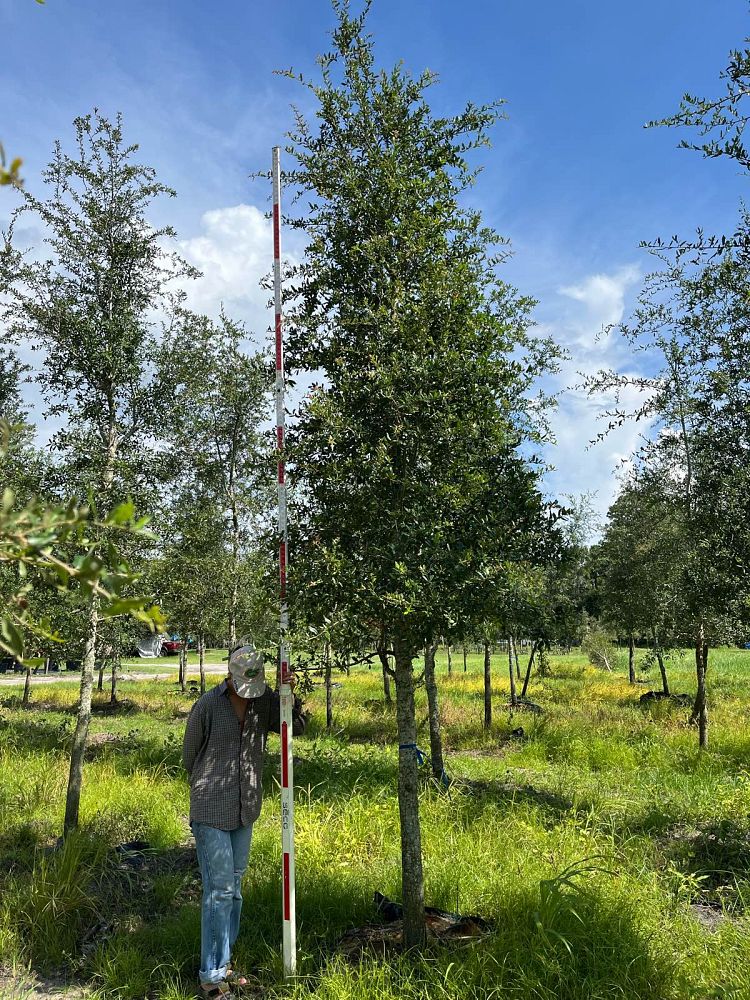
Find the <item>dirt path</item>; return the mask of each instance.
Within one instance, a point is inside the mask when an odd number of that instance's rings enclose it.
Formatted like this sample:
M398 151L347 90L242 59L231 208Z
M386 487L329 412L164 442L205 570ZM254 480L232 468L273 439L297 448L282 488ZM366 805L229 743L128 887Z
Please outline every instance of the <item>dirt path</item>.
M164 673L147 673L136 670L132 671L128 670L118 675L118 682L129 681L177 679L177 669ZM40 674L32 675L31 684L33 688L40 684L72 681L77 682L80 675L75 671L66 671L61 673ZM25 674L17 673L0 675L0 686L23 686L25 679ZM227 669L224 665L215 664L206 666L205 670L207 674L225 674ZM189 674L197 673L197 669L189 669ZM105 679L109 675L105 671Z

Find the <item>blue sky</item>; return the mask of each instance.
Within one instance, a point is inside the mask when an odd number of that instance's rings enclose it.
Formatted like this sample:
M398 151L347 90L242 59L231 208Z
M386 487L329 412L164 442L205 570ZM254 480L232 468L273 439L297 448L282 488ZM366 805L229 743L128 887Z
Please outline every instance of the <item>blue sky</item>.
M641 239L691 233L698 224L717 232L732 226L745 182L731 163L705 161L697 154L677 149L678 134L668 129L643 130L643 122L675 111L682 93L717 94L728 51L750 33L747 0L564 0L473 0L375 0L370 22L381 64L402 60L415 73L428 66L442 81L431 93L436 111L455 111L465 102L505 98L509 120L499 125L472 200L498 230L512 239L515 255L502 275L539 300L537 320L567 346L573 356L556 388L575 381L577 371L630 362L617 344L595 340L600 327L627 313L650 261L637 245ZM123 111L128 137L141 144L142 156L179 195L159 208L153 221L175 224L184 253L204 271L205 278L190 292L193 305L214 312L222 301L263 335L265 297L256 287L270 256L268 227L263 218L267 192L247 174L267 167L271 148L291 123L290 102L304 100L304 91L272 73L286 66L313 73L315 53L325 50L332 16L328 0L226 0L212 3L184 0L48 0L44 8L29 0L0 0L1 80L4 105L0 134L9 155L23 154L26 185L36 192L54 139L70 140L72 118L98 105L107 114ZM635 429L628 429L589 452L585 445L595 431L594 404L575 393L565 393L555 422L560 445L549 456L558 468L547 480L550 493L597 491L599 509L606 509L614 488L612 466L634 445ZM0 226L6 221L15 196L0 192Z

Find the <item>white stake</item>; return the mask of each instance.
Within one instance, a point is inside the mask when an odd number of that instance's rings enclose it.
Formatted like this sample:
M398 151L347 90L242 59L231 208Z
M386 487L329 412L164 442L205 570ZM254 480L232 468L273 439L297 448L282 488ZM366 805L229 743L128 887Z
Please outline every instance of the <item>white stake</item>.
M276 377L275 385L278 467L279 577L280 633L281 765L282 865L283 962L285 975L290 978L296 971L296 920L292 725L293 694L289 683L290 665L287 638L289 622L286 584L287 564L287 505L284 454L285 410L285 386L282 329L281 266L280 253L280 148L274 146L272 156L273 202L274 278Z

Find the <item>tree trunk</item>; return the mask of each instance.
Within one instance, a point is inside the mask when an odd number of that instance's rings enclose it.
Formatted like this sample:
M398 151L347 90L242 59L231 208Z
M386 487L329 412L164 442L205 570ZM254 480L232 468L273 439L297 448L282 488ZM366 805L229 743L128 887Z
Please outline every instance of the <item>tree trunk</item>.
M428 701L428 711L431 749L431 765L433 777L441 781L444 776L444 766L439 707L438 690L435 675L435 659L436 645L428 645L425 654L425 684Z
M515 663L516 673L516 677L519 681L521 679L521 675L518 652L517 644L515 638L511 636L509 642L512 647Z
M661 676L663 694L668 697L670 693L669 685L663 655L660 649L657 648L655 652Z
M465 646L463 646L463 672L467 674L467 650Z
M516 679L514 669L513 642L511 637L508 638L508 659L510 686L510 703L512 707L517 707L518 703L516 684Z
M98 598L93 594L89 603L87 636L82 664L79 702L76 727L72 743L66 801L63 836L78 827L80 799L82 784L84 757L91 715L91 707L98 623Z
M326 712L326 729L330 731L333 725L332 698L330 645L327 642L324 649L325 671Z
M452 649L450 643L447 646L447 668L448 676L452 676Z
M198 645L200 678L200 688L201 694L204 694L206 690L205 652L205 634L201 632L199 635Z
M377 652L381 663L382 669L384 692L384 697L386 704L391 705L392 701L391 685L390 680L388 655L386 651L383 647L378 647Z
M103 679L105 667L105 661L101 660L99 665L97 690L101 692L103 689Z
M656 630L652 628L652 648L658 664L660 672L662 684L662 692L667 698L670 694L670 690L662 650L657 637Z
M111 682L110 705L117 705L117 690L118 668L118 662L116 658L113 658L111 665Z
M695 648L695 652L697 683L697 691L692 714L691 721L697 722L699 729L699 745L702 750L708 747L708 720L706 690L706 676L708 661L708 645L703 639L704 634L702 626L699 638Z
M239 600L239 564L240 534L239 517L235 498L232 494L231 506L232 530L231 544L232 548L232 587L229 611L229 655L237 644L237 611Z
M416 749L416 724L414 694L413 653L403 642L395 641L395 677L399 750L398 791L401 841L403 921L403 942L406 949L424 946L426 939L424 908L424 892L418 790L418 771Z
M628 659L629 681L630 684L636 684L635 659L635 655L634 638L632 634L628 637Z
M31 678L31 666L27 664L25 679L23 696L22 701L22 706L27 707L30 702Z
M521 694L521 698L525 698L526 696L535 657L537 647L537 643L533 641L530 656L528 662Z
M484 728L490 730L492 722L492 703L491 680L491 655L489 642L485 640L484 643Z
M50 657L45 657L44 666L44 675L47 676L49 672L50 661Z
M184 694L186 690L187 657L187 653L184 641L179 654L179 681L181 690Z

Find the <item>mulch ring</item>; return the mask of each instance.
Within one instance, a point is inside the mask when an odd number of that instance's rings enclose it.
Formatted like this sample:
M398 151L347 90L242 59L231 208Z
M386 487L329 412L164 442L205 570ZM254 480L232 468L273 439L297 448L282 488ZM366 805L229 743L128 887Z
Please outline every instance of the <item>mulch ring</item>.
M93 701L91 710L93 715L103 715L107 716L116 715L126 715L135 714L141 711L140 706L129 698L119 699L113 703L109 700L105 701Z
M694 697L686 693L678 694L666 694L662 691L650 690L639 697L639 704L642 706L647 706L654 703L663 702L672 707L692 707L694 703Z
M403 947L403 907L377 892L374 895L374 904L384 923L367 925L349 930L340 938L335 950L349 960L357 961L366 953L386 956L388 953L401 951ZM487 937L493 930L492 923L477 915L462 915L441 910L431 907L425 907L425 920L428 940L447 945L464 945Z
M95 759L107 748L116 748L124 743L126 738L121 734L109 732L92 733L88 739L86 749L86 759Z
M664 857L676 871L683 873L691 890L688 906L691 914L708 931L715 931L723 922L737 920L747 915L749 909L746 902L750 883L750 827L746 819L740 816L735 819L702 822L696 825L676 824L657 839Z

